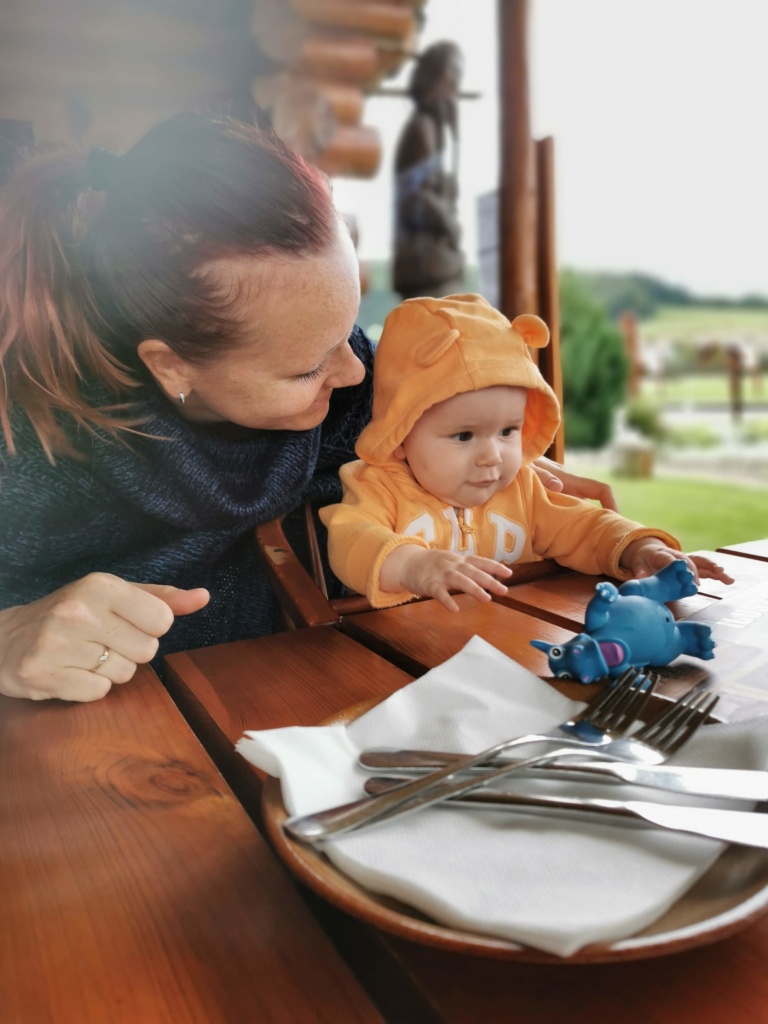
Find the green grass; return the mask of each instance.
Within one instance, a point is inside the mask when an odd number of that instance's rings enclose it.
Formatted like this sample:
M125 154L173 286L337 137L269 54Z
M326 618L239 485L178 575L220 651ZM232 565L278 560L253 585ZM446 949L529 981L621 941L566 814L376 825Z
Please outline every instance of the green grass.
M615 476L601 467L580 466L574 472L609 482L613 488L622 514L645 525L662 528L677 537L685 551L707 550L768 536L768 489L743 487L729 482L712 482L695 479L664 478L636 479Z
M711 550L734 543L768 536L768 488L753 488L726 481L680 477L655 476L647 480L613 476L603 467L590 467L579 464L576 472L608 481L613 486L622 514L647 525L664 528L679 539L685 550ZM768 310L735 309L711 307L660 307L656 316L639 324L643 341L665 340L684 345L706 337L714 341L741 334L768 337ZM643 397L660 406L676 403L717 403L727 410L730 400L727 372L688 374L659 383L645 378L641 385ZM746 407L741 431L755 441L764 441L768 434L768 420L763 412L750 410L751 403L768 401L768 381L760 381L758 387L752 377L743 380L742 396Z

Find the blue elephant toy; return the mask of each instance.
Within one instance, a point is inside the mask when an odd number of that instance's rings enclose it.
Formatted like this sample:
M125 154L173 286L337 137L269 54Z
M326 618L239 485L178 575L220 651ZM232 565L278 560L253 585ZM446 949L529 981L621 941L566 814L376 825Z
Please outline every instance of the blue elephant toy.
M712 659L715 645L709 625L695 622L676 622L665 603L695 594L697 589L693 575L684 560L676 560L651 577L626 581L618 588L608 581L596 584L596 593L587 606L584 631L562 645L555 645L539 640L531 640L532 645L547 654L549 667L554 676L576 679L586 684L605 676L617 677L630 666L646 667L666 665L682 653L706 660Z

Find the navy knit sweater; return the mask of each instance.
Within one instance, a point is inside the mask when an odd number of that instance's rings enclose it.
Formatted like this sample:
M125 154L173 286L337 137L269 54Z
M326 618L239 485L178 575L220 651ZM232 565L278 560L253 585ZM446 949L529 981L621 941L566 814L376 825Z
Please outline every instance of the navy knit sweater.
M306 432L254 431L244 439L230 440L216 429L186 422L151 382L144 386L141 411L150 417L141 428L158 439L131 438L128 446L100 437L78 436L75 440L86 461L61 457L51 466L25 416L14 424L19 455L10 457L0 441L0 608L27 603L93 571L111 572L127 580L209 588L212 600L204 610L178 619L161 643L160 654L260 635L282 628L277 606L254 555L252 529L310 500L322 505L339 500L338 466L353 458L356 438L370 417L372 348L362 331L356 327L349 341L367 367L363 384L333 392L328 416L321 426Z

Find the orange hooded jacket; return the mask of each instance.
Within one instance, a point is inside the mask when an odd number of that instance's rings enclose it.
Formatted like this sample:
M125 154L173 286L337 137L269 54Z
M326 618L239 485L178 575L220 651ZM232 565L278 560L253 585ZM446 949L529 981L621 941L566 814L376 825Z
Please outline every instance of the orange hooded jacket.
M561 420L557 399L530 356L529 347L544 347L550 338L547 326L536 316L523 314L511 323L477 294L406 300L388 316L375 353L373 415L355 445L359 460L342 467L343 502L323 509L319 515L328 528L330 565L339 579L354 591L365 594L374 607L394 606L417 596L407 592L390 593L380 590L380 569L388 554L403 543L495 558L506 563L537 561L547 557L582 572L625 579L630 576L618 563L627 544L643 536L656 536L675 547L680 545L669 534L642 526L584 500L546 490L528 464L546 451ZM426 409L457 394L501 384L528 388L522 435L523 465L512 483L482 505L469 509L454 509L421 488L406 463L393 454Z

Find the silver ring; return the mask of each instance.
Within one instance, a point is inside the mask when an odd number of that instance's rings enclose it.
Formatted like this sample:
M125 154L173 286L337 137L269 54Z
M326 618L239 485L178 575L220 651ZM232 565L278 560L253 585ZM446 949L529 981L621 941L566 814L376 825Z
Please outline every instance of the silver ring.
M97 671L99 667L107 661L110 655L110 652L109 648L105 647L96 664L93 671Z

